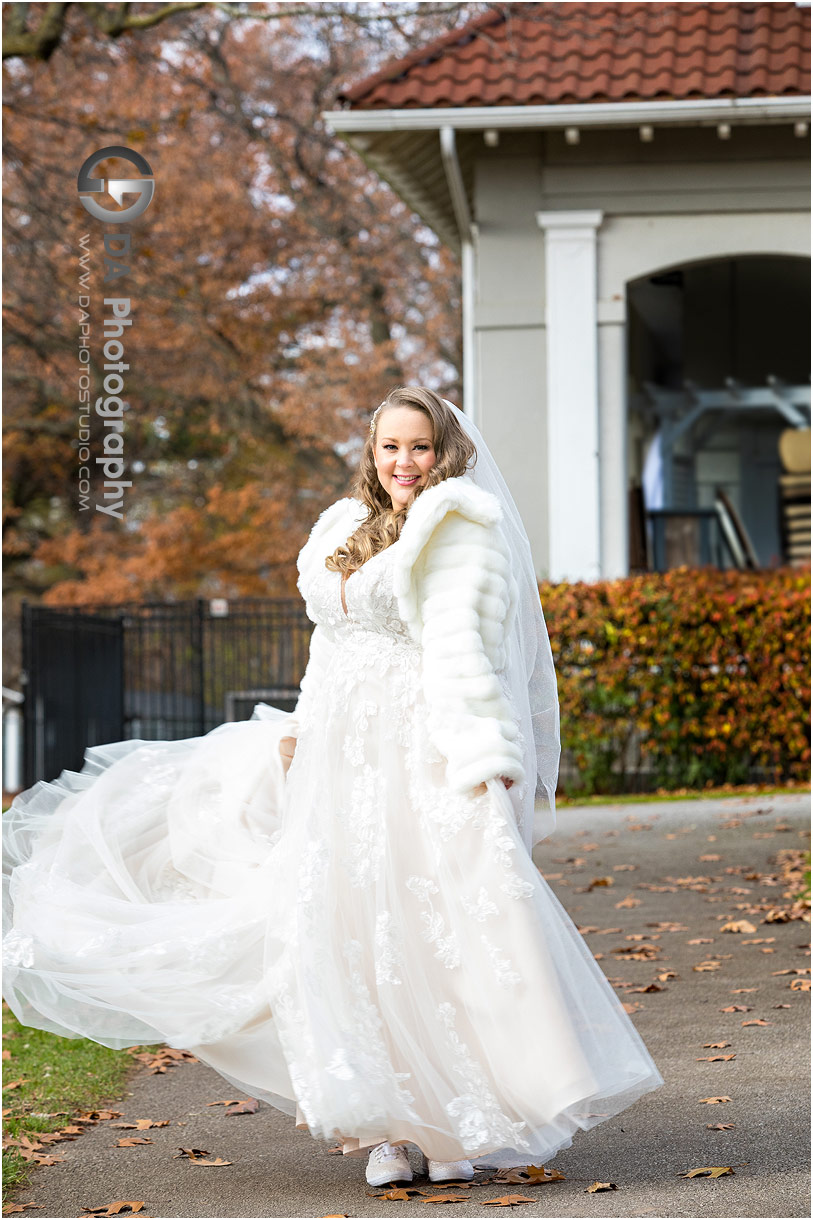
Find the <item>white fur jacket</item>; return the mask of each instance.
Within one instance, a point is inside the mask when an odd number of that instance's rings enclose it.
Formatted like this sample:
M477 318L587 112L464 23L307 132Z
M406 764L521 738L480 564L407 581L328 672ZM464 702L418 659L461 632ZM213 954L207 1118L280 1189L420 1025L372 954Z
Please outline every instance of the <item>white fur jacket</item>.
M507 631L517 607L518 589L509 565L509 554L498 523L503 515L498 499L465 476L448 479L423 491L410 507L394 552L393 590L401 617L414 641L423 648L422 685L428 708L427 727L431 740L447 761L446 780L455 791L466 792L486 780L504 775L522 783L525 778L517 717L510 706L501 673L505 664ZM324 565L324 558L341 545L365 518L367 510L361 502L348 496L323 510L296 562L301 576L310 564ZM309 659L294 717L302 710L303 700L318 698L319 678L336 643L322 626L317 625L312 635Z

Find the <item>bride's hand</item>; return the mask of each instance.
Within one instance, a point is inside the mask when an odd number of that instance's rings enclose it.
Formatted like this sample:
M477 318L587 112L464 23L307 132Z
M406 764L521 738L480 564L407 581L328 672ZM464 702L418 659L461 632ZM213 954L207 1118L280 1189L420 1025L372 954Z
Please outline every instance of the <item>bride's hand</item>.
M473 789L474 794L477 795L484 794L487 790L486 783L483 782ZM499 777L507 790L513 785L514 781L508 777L503 776Z
M286 774L292 762L296 746L296 737L287 736L280 739L279 746L279 750L282 761L283 770Z

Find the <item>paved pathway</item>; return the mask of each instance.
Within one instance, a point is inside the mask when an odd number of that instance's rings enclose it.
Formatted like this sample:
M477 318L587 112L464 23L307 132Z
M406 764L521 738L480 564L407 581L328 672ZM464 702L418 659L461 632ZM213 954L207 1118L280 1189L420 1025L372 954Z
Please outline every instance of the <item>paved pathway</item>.
M581 1134L552 1162L566 1180L530 1188L474 1183L469 1202L449 1205L444 1214L483 1215L481 1202L515 1191L535 1201L516 1210L533 1215L600 1217L809 1217L808 992L790 989L791 980L810 976L775 972L809 967L809 923L761 923L764 912L748 915L741 904L781 901L781 888L769 884L778 850L809 845L809 796L780 796L560 809L557 834L538 848L535 858L578 926L622 931L584 933L609 977L625 984L619 991L636 1009L632 1017L665 1077L664 1087L593 1131ZM371 1198L364 1177L364 1161L328 1154L328 1145L294 1129L293 1120L265 1105L254 1115L231 1117L206 1103L235 1095L214 1072L200 1064L188 1064L161 1076L140 1074L118 1106L126 1120L170 1118L170 1126L150 1131L151 1145L118 1150L112 1143L123 1134L103 1121L78 1140L53 1148L65 1161L39 1170L17 1199L46 1205L31 1216L79 1216L82 1209L121 1200L140 1200L149 1217L412 1216L427 1214L419 1196L404 1203ZM205 1168L172 1157L179 1146L200 1148L234 1163L227 1168ZM655 960L627 960L612 950L640 943L626 938L644 933L659 950ZM705 1166L732 1166L734 1175L688 1180L678 1175ZM722 934L723 922L747 918L757 927L754 934ZM668 970L676 973L656 992L635 991ZM595 1180L617 1184L616 1191L585 1193ZM700 1057L734 1052L733 1061L701 1062ZM725 1104L700 1104L708 1096L730 1096ZM733 1130L709 1131L707 1123L733 1123ZM719 969L694 971L702 961L717 961ZM599 877L613 877L613 885L588 886ZM718 1041L731 1046L718 1052L703 1045ZM747 1006L748 1012L723 1012L734 1004ZM743 1025L758 1018L767 1025Z

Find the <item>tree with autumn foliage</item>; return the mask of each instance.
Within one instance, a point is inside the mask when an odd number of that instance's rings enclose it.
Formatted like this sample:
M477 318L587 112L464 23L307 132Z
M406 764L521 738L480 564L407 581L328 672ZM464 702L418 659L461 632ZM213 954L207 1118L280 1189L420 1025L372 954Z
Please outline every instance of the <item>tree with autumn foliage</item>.
M109 33L88 10L122 10L146 18L162 5L34 6L67 10L59 40L46 56L9 52L5 62L5 428L4 547L7 615L14 616L22 596L58 604L293 592L296 555L320 509L346 492L367 418L387 390L397 383L429 383L460 399L459 268L432 232L320 119L342 86L435 35L468 6L328 5L174 6L170 19ZM92 151L118 142L144 155L152 168L157 190L149 208L128 230L132 245L128 275L115 290L131 299L133 322L126 339L124 443L129 487L121 521L79 508L78 373L80 239L90 233L91 404L101 391L105 284L100 254L104 227L86 213L76 192L77 171ZM131 176L131 164L111 157L95 170L101 176ZM102 424L91 410L91 452L101 454Z

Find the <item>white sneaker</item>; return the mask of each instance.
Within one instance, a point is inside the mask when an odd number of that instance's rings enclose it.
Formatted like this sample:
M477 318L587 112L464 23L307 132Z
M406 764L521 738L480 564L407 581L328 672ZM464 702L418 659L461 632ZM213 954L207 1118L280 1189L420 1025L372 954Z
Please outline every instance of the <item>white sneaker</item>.
M384 1142L371 1149L366 1170L366 1178L369 1185L376 1186L381 1186L393 1181L412 1181L413 1176L408 1157L403 1147L393 1145L388 1142Z
M471 1180L474 1175L474 1169L471 1162L467 1160L462 1160L450 1162L442 1162L429 1159L427 1161L429 1179L433 1182L442 1182L454 1180Z

